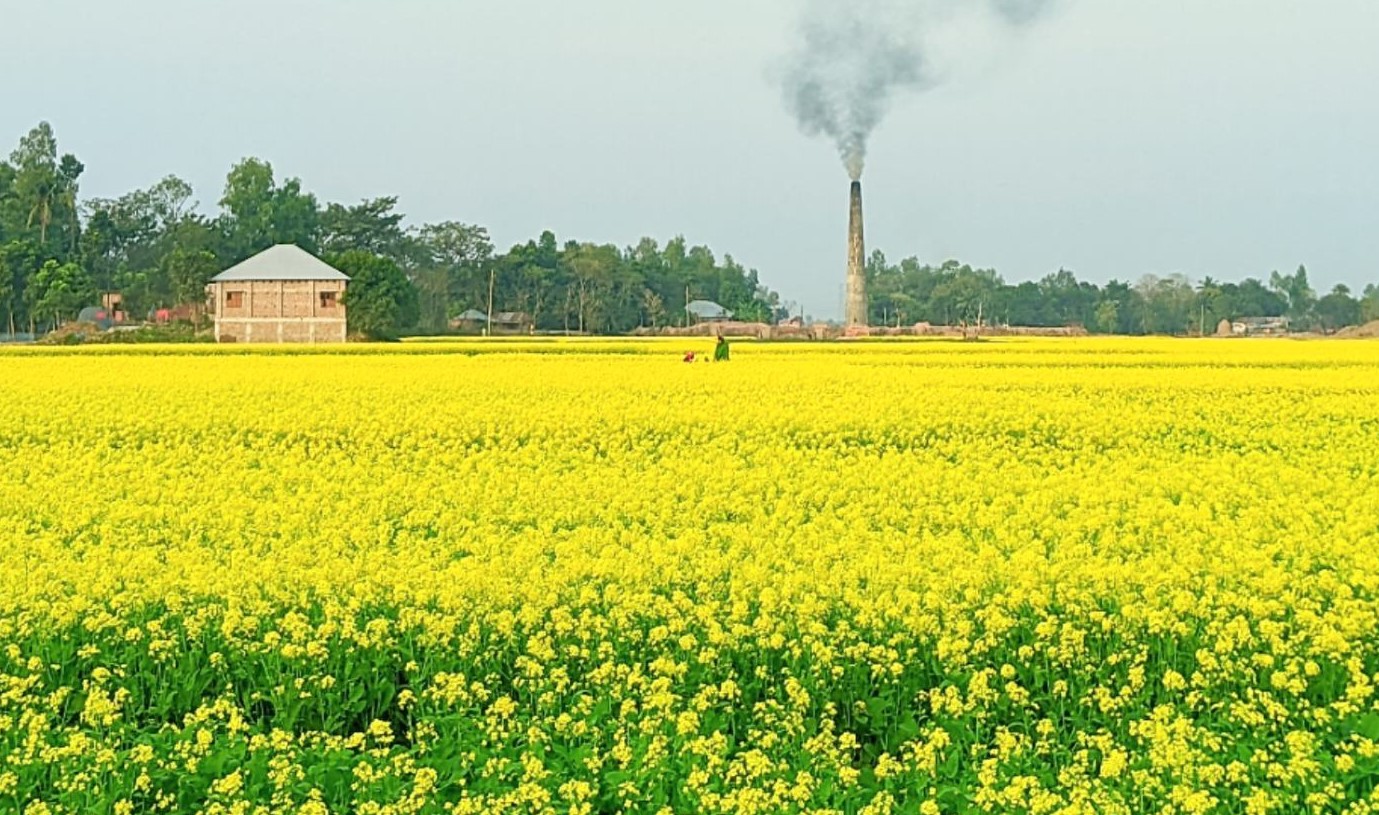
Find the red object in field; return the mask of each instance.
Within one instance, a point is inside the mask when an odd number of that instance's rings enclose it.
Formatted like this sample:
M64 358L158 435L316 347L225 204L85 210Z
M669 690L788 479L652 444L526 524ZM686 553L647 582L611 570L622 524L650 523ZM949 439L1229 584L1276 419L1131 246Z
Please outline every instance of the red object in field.
M165 309L158 309L155 314L155 320L159 323L166 323L170 321L170 310L163 308Z
M695 353L691 351L686 353L684 357L683 361L687 363L693 363L695 360Z

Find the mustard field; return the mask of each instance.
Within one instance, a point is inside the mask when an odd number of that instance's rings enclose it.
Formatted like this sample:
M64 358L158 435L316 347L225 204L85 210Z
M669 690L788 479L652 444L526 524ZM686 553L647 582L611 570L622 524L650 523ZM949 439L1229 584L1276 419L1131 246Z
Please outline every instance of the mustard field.
M314 350L152 347L0 351L0 812L39 815L110 813L445 815L468 813L1080 813L1373 813L1379 801L1379 343L1081 339L734 346L730 364L681 363L685 350L708 353L711 341L456 341Z

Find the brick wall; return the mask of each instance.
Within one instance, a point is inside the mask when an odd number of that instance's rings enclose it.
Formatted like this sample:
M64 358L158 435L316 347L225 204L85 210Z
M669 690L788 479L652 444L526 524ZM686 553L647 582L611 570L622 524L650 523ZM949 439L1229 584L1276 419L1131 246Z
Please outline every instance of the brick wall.
M346 338L346 308L340 300L346 288L345 281L255 281L251 282L228 282L213 284L212 291L215 306L216 336L222 342L310 343L344 342ZM322 298L323 293L334 297Z

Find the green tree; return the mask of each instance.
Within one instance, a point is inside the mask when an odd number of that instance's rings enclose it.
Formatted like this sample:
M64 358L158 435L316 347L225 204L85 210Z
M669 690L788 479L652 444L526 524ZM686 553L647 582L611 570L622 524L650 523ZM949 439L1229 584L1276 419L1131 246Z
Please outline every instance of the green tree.
M220 205L223 209L221 221L229 257L221 259L229 263L236 263L276 244L293 244L313 253L317 252L320 223L320 213L316 198L303 190L299 179L292 178L280 185L275 182L272 164L255 158L247 158L234 166L228 174Z
M5 310L6 323L9 333L14 334L18 325L29 320L29 304L32 299L28 294L33 276L41 265L39 261L40 249L35 241L27 239L13 239L0 247L0 304Z
M1352 296L1347 286L1339 284L1329 293L1318 300L1314 308L1317 325L1326 333L1332 333L1342 328L1359 324L1362 320L1363 314L1361 303Z
M368 199L352 207L330 202L320 216L320 236L319 247L322 252L333 255L355 250L366 251L377 255L399 259L405 252L406 235L402 225L405 215L396 212L397 196Z
M423 268L414 272L409 276L417 292L418 300L418 328L425 334L442 334L449 328L450 317L448 303L447 281L443 270L432 268Z
M22 227L25 231L38 227L40 245L46 244L48 230L52 222L58 196L58 145L51 126L46 122L42 122L23 137L10 158L15 169L15 197L23 217Z
M667 299L678 285L668 276L668 268L657 241L649 237L642 237L636 245L624 251L624 260L634 278L645 288L641 298L642 324L650 323L659 327L671 312ZM648 292L655 297L650 298Z
M549 308L563 293L563 271L561 267L561 253L555 235L547 229L538 239L514 246L507 252L473 268L477 270L489 267L494 270L496 286L494 308L514 309L529 314L534 325L550 328L553 311ZM456 312L473 307L487 312L487 280L485 275L467 272L456 279L474 281L473 295L462 294L453 302Z
M644 324L648 324L654 328L659 327L666 314L663 297L651 288L644 288L642 296L642 310L644 318Z
M10 240L21 236L20 230L15 229L13 214L19 206L15 186L16 173L13 167L6 161L0 159L0 244L6 243Z
M1012 287L1006 287L1003 310L1005 322L1010 325L1029 326L1053 326L1057 324L1057 319L1050 304L1045 300L1044 291L1036 282L1024 281Z
M78 180L85 167L71 154L59 156L56 136L48 122L42 122L21 139L10 159L13 177L9 204L6 209L7 232L17 235L34 233L38 243L45 253L64 259L74 254L80 228L77 210Z
M86 203L86 228L82 236L81 257L100 287L109 288L122 271L157 267L162 256L178 245L170 236L186 222L198 220L191 213L191 187L185 181L169 175L150 188L135 190L116 199L94 199Z
M1093 328L1100 333L1112 334L1117 332L1119 325L1119 304L1113 300L1102 300L1096 308Z
M1193 313L1196 294L1189 281L1182 275L1177 274L1162 278L1152 275L1144 277L1136 288L1142 303L1141 321L1144 332L1148 334L1180 335L1187 333L1190 327L1196 324Z
M1114 279L1106 284L1102 291L1102 302L1114 303L1117 308L1117 324L1114 333L1124 335L1134 335L1144 332L1142 316L1145 309L1141 293L1125 281Z
M1247 278L1239 284L1224 283L1221 287L1222 295L1220 307L1224 318L1233 319L1248 317L1281 317L1287 313L1288 304L1283 295L1269 289L1263 282L1256 278Z
M615 305L613 301L619 286L628 283L622 269L621 256L617 248L611 245L570 244L564 254L564 265L571 279L566 307L569 318L576 323L580 332L600 332L615 329Z
M146 190L136 192L144 207L151 215L159 231L166 232L190 217L197 203L193 200L194 191L189 183L174 175L168 175Z
M965 264L960 265L955 261L949 261L939 270L944 280L934 288L931 301L936 310L942 309L944 324L965 326L987 321L993 309L1000 283L999 279L993 270L977 270Z
M717 269L717 301L735 314L736 320L761 322L766 320L758 292L759 279L756 270L748 270L730 254L725 254L721 263Z
M55 193L63 220L63 228L66 233L62 245L67 257L77 257L80 234L80 225L78 203L79 179L86 167L73 156L69 154L63 156L59 164L57 179L57 188Z
M1312 311L1316 303L1316 295L1309 283L1306 266L1300 266L1292 275L1282 275L1276 271L1271 274L1270 288L1283 297L1287 305L1286 314L1296 329L1305 329L1309 327L1313 316Z
M438 270L444 279L445 302L444 309L447 318L471 308L487 311L487 299L490 273L493 260L493 247L486 228L454 221L424 225L416 234L420 268ZM440 282L436 280L434 288L440 289Z
M1039 282L1040 296L1044 301L1044 310L1052 319L1052 324L1062 326L1086 326L1093 322L1097 305L1100 298L1100 292L1090 284L1079 281L1073 272L1061 268L1056 272L1049 275Z
M904 297L903 282L899 267L889 264L886 255L880 250L874 250L868 258L864 268L867 281L869 324L886 326L899 324L907 315L902 315L902 307L897 298Z
M59 264L55 259L45 262L35 275L29 293L32 299L32 314L36 319L56 325L68 319L74 319L82 308L94 303L96 295L95 288L89 274L79 264L69 263Z
M1212 334L1222 319L1229 319L1229 315L1224 313L1224 293L1219 282L1210 276L1206 276L1197 286L1197 299L1196 308L1199 319L1199 331L1204 335Z
M1361 307L1362 319L1366 322L1379 320L1379 285L1371 284L1364 289Z
M219 272L219 266L213 253L206 250L198 250L180 246L174 248L162 259L161 268L169 283L169 288L174 302L180 305L189 304L197 306L196 312L199 321L201 309L206 300L206 288L211 278Z
M416 325L420 316L418 293L413 284L393 260L356 249L331 258L330 263L352 278L343 299L348 310L347 315L350 331L374 338L395 338L405 330Z
M174 176L168 176L148 188L134 190L115 199L96 199L85 202L86 220L80 243L80 256L100 291L118 289L123 293L126 308L133 314L153 308L181 304L186 294L169 275L184 261L168 262L171 253L181 253L185 257L204 252L210 254L218 268L225 245L218 225L195 213L192 186Z

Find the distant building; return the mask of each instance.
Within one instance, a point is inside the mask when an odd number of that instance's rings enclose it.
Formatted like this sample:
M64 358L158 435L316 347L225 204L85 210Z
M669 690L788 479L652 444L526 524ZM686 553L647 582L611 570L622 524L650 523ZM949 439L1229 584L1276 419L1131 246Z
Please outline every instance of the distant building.
M103 307L88 306L80 310L76 322L93 324L102 331L106 331L112 328L116 322L112 313Z
M173 322L197 322L205 312L205 305L189 304L182 304L177 306L157 308L149 311L148 321L162 325Z
M520 332L528 332L533 330L534 326L530 315L524 312L499 312L492 315L492 325L495 331L500 331L509 333Z
M1280 336L1287 335L1290 330L1290 320L1285 317L1249 317L1236 319L1232 324L1232 333L1237 336Z
M733 316L733 312L715 302L704 300L693 300L686 305L686 311L694 322L725 322L731 320Z
M454 330L476 330L484 327L487 323L487 316L484 312L474 309L469 309L450 320L450 328Z
M107 312L115 325L126 322L126 314L124 309L123 298L121 292L104 292L100 294L101 304L101 308Z
M337 343L346 341L346 308L341 300L350 278L297 246L283 244L271 248L213 277L208 290L213 302L216 341L221 342L286 343Z

